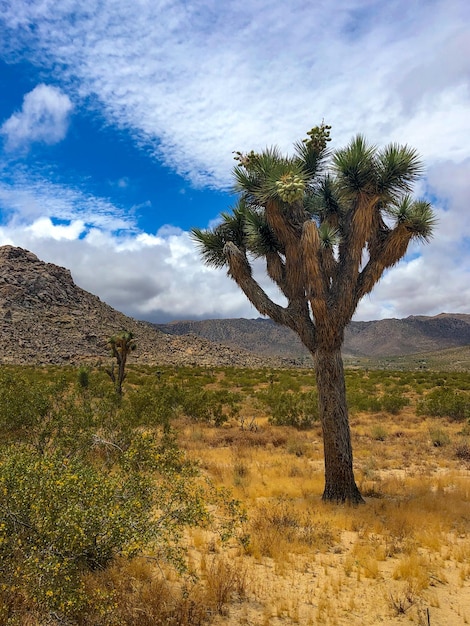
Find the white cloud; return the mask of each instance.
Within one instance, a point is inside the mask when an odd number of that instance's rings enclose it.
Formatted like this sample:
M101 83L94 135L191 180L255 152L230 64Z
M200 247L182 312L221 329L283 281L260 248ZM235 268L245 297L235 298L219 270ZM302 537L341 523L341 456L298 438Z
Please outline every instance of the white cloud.
M0 227L0 245L14 244L32 251L42 260L64 266L72 270L73 279L81 287L97 295L109 304L131 316L152 321L167 321L177 318L222 317L257 317L258 314L224 273L202 266L188 234L182 231L178 234L158 234L154 237L131 238L113 235L97 229L92 229L83 240L58 236L57 230L45 221L35 223L33 228Z
M106 0L98 7L92 0L55 2L44 0L26 3L11 0L2 18L23 44L33 45L32 60L45 64L61 63L77 98L95 98L110 122L129 128L138 140L152 146L166 163L198 184L228 185L232 150L262 147L267 143L279 143L284 149L324 117L332 124L338 145L360 130L378 142L393 139L413 142L428 160L451 156L456 149L457 130L469 133L468 59L465 26L470 14L469 4L456 0L410 3L406 0L386 4L372 0L338 0L334 3L276 2L222 3L211 0L196 0L190 4L181 2L128 3L123 0ZM429 113L433 116L431 137ZM33 23L34 31L25 28Z
M85 229L84 223L80 220L75 220L68 224L54 224L50 218L46 217L41 217L25 228L26 232L31 233L32 237L36 239L51 239L59 241L63 240L72 241L78 239Z
M388 273L376 287L370 297L363 300L360 305L356 319L380 319L386 317L402 318L411 315L434 315L442 312L463 313L468 313L468 304L470 300L470 268L456 268L453 263L446 262L445 256L427 253L421 257L400 265Z
M52 182L42 174L33 174L15 163L13 167L0 163L0 171L2 175L0 182L0 208L4 214L9 215L9 220L23 227L31 224L40 217L45 217L69 221L79 220L90 227L97 227L101 229L112 231L120 230L135 231L135 224L133 218L126 213L122 208L115 205L105 198L95 196L79 188Z
M8 150L27 147L34 142L42 142L50 145L60 142L66 135L68 127L70 113L73 107L69 97L56 87L41 84L25 95L21 111L15 113L3 123L0 129L0 133L6 137L6 146Z

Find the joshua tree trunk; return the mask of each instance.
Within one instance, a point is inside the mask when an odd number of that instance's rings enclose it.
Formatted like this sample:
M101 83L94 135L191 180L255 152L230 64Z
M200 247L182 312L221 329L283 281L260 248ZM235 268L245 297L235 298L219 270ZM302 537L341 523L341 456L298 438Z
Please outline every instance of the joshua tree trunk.
M330 349L318 346L314 354L316 377L319 401L319 410L323 434L325 471L325 487L322 500L338 503L345 502L356 504L364 502L354 479L352 447L346 399L345 382L342 358L339 348Z

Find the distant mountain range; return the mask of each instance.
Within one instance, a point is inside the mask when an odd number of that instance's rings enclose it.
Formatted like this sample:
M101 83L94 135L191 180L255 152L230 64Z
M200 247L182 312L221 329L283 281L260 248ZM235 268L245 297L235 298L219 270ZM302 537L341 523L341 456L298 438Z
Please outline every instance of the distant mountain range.
M40 261L31 251L4 245L0 250L0 328L1 340L0 363L79 363L85 360L109 360L107 338L125 329L134 333L138 348L131 359L141 363L202 365L211 367L229 365L254 367L269 366L311 365L310 356L293 332L266 319L225 319L178 322L155 325L129 318L103 302L96 296L76 286L68 269ZM434 317L419 316L368 322L353 322L347 327L343 354L347 359L369 357L377 358L443 351L470 345L470 314L442 314ZM462 353L455 357L465 369L468 357Z
M433 317L419 316L411 316L405 319L389 319L365 322L351 322L346 329L343 353L345 357L384 357L423 353L470 345L470 314L448 314L444 313ZM280 357L288 359L302 360L308 357L308 353L296 335L291 330L276 324L270 320L259 319L221 319L197 321L184 321L155 325L160 331L173 335L186 336L190 335L269 357Z

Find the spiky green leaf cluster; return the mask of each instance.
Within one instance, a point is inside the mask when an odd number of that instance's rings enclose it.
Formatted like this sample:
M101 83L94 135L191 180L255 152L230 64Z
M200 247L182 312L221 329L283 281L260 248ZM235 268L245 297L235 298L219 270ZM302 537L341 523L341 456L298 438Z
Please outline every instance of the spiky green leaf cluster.
M234 176L235 180L234 191L242 194L246 203L256 206L262 205L272 199L290 203L302 198L309 176L302 160L297 157L284 157L277 148L269 148L260 153L251 153L247 155L240 154L235 158L241 163L234 168Z
M344 213L344 209L341 203L340 191L337 182L332 176L328 174L318 182L316 191L308 197L305 207L308 212L314 217L318 219L320 223L327 222L337 222Z
M362 135L358 135L350 144L343 149L336 151L333 158L333 171L336 176L339 187L345 199L347 199L359 192L373 192L375 185L375 169L374 158L376 150L375 146L369 145Z
M221 213L221 222L212 230L208 230L197 228L191 228L191 234L192 238L195 242L204 261L208 265L219 268L225 266L227 262L225 247L227 243L232 242L240 249L244 249L246 244L246 220L247 206L245 201L241 200L237 206L233 208L232 212L225 212Z
M338 230L326 222L324 222L319 226L318 232L320 243L323 248L331 249L340 242L340 236Z
M432 232L437 222L436 218L431 206L428 202L421 200L415 200L409 195L405 195L399 204L394 205L389 212L396 220L396 224L403 224L416 238L428 241L432 235Z
M380 150L368 143L362 135L358 135L343 149L336 151L333 160L333 168L339 188L345 199L351 199L358 193L366 193L379 196L388 202L392 202L398 198L404 193L410 192L413 184L422 173L423 169L422 163L416 150L405 145L403 146L393 143Z
M247 249L256 257L264 257L271 253L278 252L280 247L279 243L267 222L265 215L259 211L247 211L245 215L245 228Z
M226 242L219 228L212 231L194 227L191 230L191 234L192 238L195 242L201 256L205 264L217 268L225 267L226 259L224 249Z

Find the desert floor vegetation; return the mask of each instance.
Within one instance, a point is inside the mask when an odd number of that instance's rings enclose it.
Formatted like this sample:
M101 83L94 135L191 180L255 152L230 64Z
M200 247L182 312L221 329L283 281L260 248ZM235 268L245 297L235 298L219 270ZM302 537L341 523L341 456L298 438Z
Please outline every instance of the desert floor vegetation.
M367 503L357 507L323 504L323 459L312 372L305 370L267 370L130 366L122 395L118 397L104 371L92 368L35 368L3 367L0 371L0 624L86 624L92 626L203 625L375 624L460 625L470 621L470 375L464 372L346 370L357 481Z

